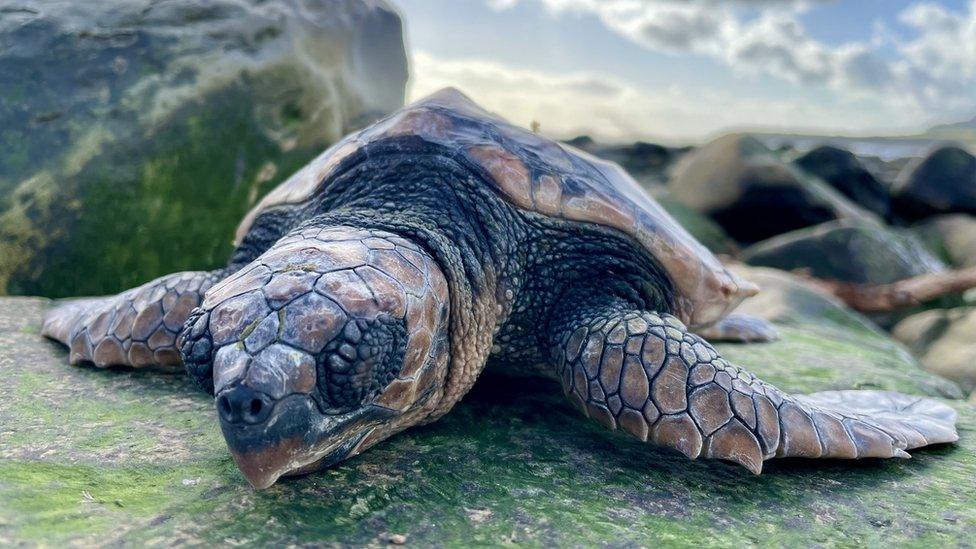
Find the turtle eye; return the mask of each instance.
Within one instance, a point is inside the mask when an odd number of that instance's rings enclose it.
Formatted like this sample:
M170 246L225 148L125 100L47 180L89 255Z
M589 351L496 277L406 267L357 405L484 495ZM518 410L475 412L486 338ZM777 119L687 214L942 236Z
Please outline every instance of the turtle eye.
M387 314L382 314L370 320L351 319L345 326L342 332L328 344L318 358L318 380L320 393L325 403L325 409L330 413L344 413L352 410L374 398L395 379L402 368L407 338L404 322Z

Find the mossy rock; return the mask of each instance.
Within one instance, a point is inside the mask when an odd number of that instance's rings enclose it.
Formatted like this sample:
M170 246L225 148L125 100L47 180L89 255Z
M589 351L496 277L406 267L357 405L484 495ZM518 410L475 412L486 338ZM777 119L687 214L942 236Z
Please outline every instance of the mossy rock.
M455 410L433 425L406 432L333 469L280 483L266 491L254 492L236 470L220 436L211 400L178 375L66 366L66 351L36 335L47 300L27 298L0 298L0 478L0 545L247 543L283 545L380 544L403 535L412 545L606 545L721 546L897 545L958 546L970 541L976 528L976 406L953 401L960 415L960 443L913 452L915 459L859 462L786 460L770 462L761 477L729 464L689 460L609 432L579 416L551 382L486 378ZM906 352L863 320L788 280L778 303L792 303L775 314L784 340L769 346L721 345L719 350L788 390L816 390L855 386L880 387L938 396L953 386L919 370ZM771 289L776 279L762 275L760 283Z
M91 2L52 0L19 2L18 9L0 10L0 43L15 45L0 51L0 293L56 296L115 293L171 271L213 268L226 262L237 222L262 195L342 135L402 105L407 69L399 17L383 0L346 0L318 5L279 0L214 0L203 5L194 0Z

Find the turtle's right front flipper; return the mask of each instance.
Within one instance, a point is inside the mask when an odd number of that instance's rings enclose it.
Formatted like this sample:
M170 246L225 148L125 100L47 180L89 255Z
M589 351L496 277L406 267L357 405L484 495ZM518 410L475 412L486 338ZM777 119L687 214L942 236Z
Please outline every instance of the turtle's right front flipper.
M804 395L787 395L721 358L710 344L688 331L675 317L637 309L621 298L592 298L557 307L550 330L550 349L562 383L570 399L590 417L611 429L619 428L643 440L678 450L694 460L698 456L734 461L759 474L764 460L776 457L823 458L908 457L907 449L957 440L954 411L950 407L929 399L882 391L833 391Z
M191 311L201 303L205 291L223 276L218 272L185 272L168 275L114 296L71 300L57 305L45 315L41 334L64 343L69 347L69 363L91 362L100 367L123 365L139 367L152 365L167 366L179 366L181 361L176 339Z

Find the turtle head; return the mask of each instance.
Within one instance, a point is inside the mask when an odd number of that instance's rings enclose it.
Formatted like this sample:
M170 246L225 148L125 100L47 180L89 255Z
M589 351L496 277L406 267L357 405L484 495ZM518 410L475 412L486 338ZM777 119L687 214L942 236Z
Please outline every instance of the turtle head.
M189 372L213 392L222 432L238 467L255 488L267 488L281 476L305 473L341 461L427 417L436 406L447 369L442 321L447 309L438 303L428 277L421 277L416 295L406 292L395 268L397 257L408 263L399 253L373 255L366 244L309 240L299 250L278 244L241 271L212 288L187 323L181 348ZM348 263L350 248L363 247L362 261Z

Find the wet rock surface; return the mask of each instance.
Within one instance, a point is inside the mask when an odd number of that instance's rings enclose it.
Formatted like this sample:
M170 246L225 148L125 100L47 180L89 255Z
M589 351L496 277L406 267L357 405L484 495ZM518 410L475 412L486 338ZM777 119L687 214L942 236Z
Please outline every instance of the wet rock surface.
M913 235L875 225L832 222L815 227L787 233L754 245L743 251L742 259L749 264L788 270L802 269L817 278L856 283L885 284L923 274L941 271L945 268L944 264L930 253Z
M733 465L690 461L607 431L583 418L565 402L557 386L541 380L486 379L449 415L431 426L411 430L338 467L253 492L235 468L218 431L212 400L196 390L184 376L66 366L66 351L36 335L46 299L0 298L0 449L0 543L48 544L145 543L383 544L393 540L409 543L641 544L655 538L673 545L960 544L976 532L972 494L976 488L976 407L952 400L960 415L960 443L915 452L912 460L818 461L773 461L758 478ZM785 273L753 268L747 274L765 288L765 301L753 301L751 312L767 312L784 338L773 345L719 345L721 353L788 391L807 391L855 387L892 389L933 396L959 396L953 385L919 369L906 351L864 320Z
M333 2L216 0L212 2L137 0L94 2L7 0L0 7L0 292L57 296L113 293L176 270L210 268L226 262L235 225L257 199L333 141L402 104L407 71L399 17L383 0L338 0Z
M732 238L743 243L754 243L789 231L839 219L856 219L873 220L873 216L821 181L808 177L779 160L766 146L751 136L734 134L721 137L685 155L675 167L668 187L673 198L710 217L725 229Z

